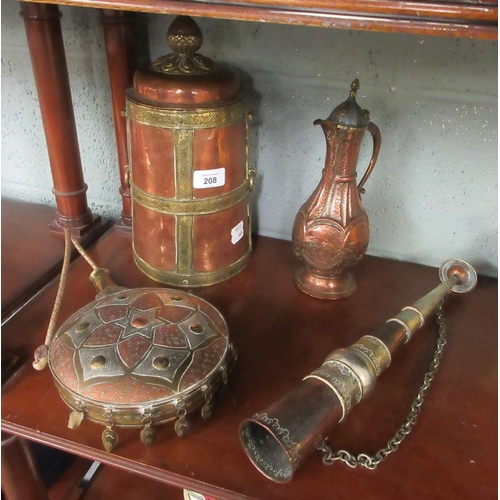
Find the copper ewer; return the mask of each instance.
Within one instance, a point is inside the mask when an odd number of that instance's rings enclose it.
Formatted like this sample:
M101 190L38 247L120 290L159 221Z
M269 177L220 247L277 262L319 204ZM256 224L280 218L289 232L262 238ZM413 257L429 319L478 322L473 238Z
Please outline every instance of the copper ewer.
M167 41L173 52L158 59L147 69L137 71L134 77L134 87L127 92L127 108L133 228L133 251L136 264L146 274L157 281L170 285L190 287L210 285L227 279L243 269L251 256L251 230L249 198L255 172L248 168L247 155L248 113L243 99L238 74L230 66L215 62L197 52L202 43L201 30L189 16L178 16L168 30Z
M381 139L378 127L370 121L369 111L361 109L356 100L356 93L359 88L359 80L352 81L350 95L348 99L334 109L326 120L317 119L314 124L320 124L326 137L327 147L325 166L320 183L310 197L299 210L294 222L292 241L295 254L305 261L305 266L299 270L295 277L295 283L300 290L314 297L333 300L349 297L356 290L356 280L345 269L356 264L364 257L369 241L369 226L367 214L361 203L360 194L364 192L363 186L374 168L381 144ZM356 166L362 139L367 129L373 137L373 154L366 172L357 186Z

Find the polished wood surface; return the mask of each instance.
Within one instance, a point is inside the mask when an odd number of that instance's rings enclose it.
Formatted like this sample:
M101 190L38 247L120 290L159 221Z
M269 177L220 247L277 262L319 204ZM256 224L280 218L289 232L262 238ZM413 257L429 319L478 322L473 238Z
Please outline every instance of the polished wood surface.
M439 284L437 269L367 256L353 271L359 287L351 298L333 303L308 297L294 287L292 277L300 262L294 257L290 243L259 236L249 267L227 282L194 292L213 303L225 317L239 357L229 380L228 392L207 423L193 417L193 434L180 440L169 425L160 427L154 444L147 448L140 442L138 430L118 429L119 443L112 455L104 452L101 442L102 426L85 421L76 431L66 428L69 411L58 395L49 370L34 372L29 361L4 385L2 397L2 423L4 431L47 444L178 487L186 487L224 499L245 498L276 500L313 498L428 499L496 499L497 485L497 280L481 276L477 288L469 294L452 296L445 302L449 338L436 379L414 430L396 453L375 471L351 470L342 464L325 467L318 452L299 469L289 485L277 485L260 475L249 462L239 442L238 430L241 420L268 406L321 364L326 355L335 348L346 346L384 324L386 320ZM372 453L384 445L404 421L432 357L436 338L436 328L431 320L396 355L392 366L382 375L371 397L360 404L330 436L331 447ZM3 348L27 357L43 339L56 290L55 281L3 327ZM100 266L109 268L116 283L129 287L155 285L133 265L130 237L113 229L100 239L90 253ZM62 304L60 321L95 298L88 277L91 268L80 258L71 265L66 295Z
M131 200L129 183L125 168L129 165L127 143L127 129L125 113L125 91L132 86L134 67L131 44L132 44L132 26L133 18L131 14L126 12L113 10L103 10L101 17L103 27L108 66L115 133L117 146L120 180L120 192L122 199L123 208L121 221L124 226L131 226Z
M21 14L24 19L28 43L38 96L54 185L53 192L55 196L58 209L56 223L60 226L67 226L77 228L90 228L99 223L98 219L92 216L87 204L86 192L87 186L84 182L66 61L61 29L59 8L55 5L44 5L36 3L22 3Z
M53 222L56 212L54 208L2 198L1 204L2 240L1 251L2 265L1 298L2 322L14 311L60 272L64 249L64 236L48 232L49 225ZM92 234L87 234L81 243L85 245L100 233L97 231ZM105 220L97 229L101 232L110 227L110 220Z
M201 0L184 1L171 0L59 0L57 4L66 5L180 15L198 16L261 22L267 22L335 28L393 32L486 39L497 39L498 12L497 7L498 2L494 0L458 1L454 2L421 0L412 2L384 0L248 0L243 4L238 0L207 1ZM42 0L42 3L53 3L54 0Z
M41 478L28 442L24 439L12 435L2 434L2 459L1 464L2 486L2 491L8 500L49 500L48 494Z
M82 492L88 490L84 487L90 485L85 482L87 481L82 481L85 475L93 463L93 461L80 457L74 457L73 461L70 465L52 486L48 489L48 495L50 500L83 500ZM93 497L87 497L90 499Z
M175 487L139 476L131 472L108 466L102 466L90 484L85 494L85 499L92 500L109 500L113 498L119 498L119 500L183 500L183 490Z
M49 233L48 228L55 216L54 208L2 198L1 203L1 233L2 237L1 254L2 263L1 300L2 320L6 317L44 284L48 282L60 272L64 248L64 239L57 235Z

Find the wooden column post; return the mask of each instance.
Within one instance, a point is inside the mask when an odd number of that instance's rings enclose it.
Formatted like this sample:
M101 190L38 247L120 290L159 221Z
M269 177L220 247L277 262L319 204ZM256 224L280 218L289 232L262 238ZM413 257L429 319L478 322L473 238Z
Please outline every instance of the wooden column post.
M51 225L51 230L61 232L63 226L71 227L78 236L83 236L95 227L100 225L100 217L92 215L88 207L86 194L87 186L84 181L82 169L67 68L60 21L61 14L57 5L53 5L21 2L21 14L24 19L29 48L38 95L54 185L53 190L56 199L57 209L56 221Z
M14 436L2 433L2 458L1 462L2 484L2 490L7 500L49 500L46 488L41 478L33 456L28 444L24 439Z
M126 119L124 115L125 107L125 91L132 86L134 67L131 46L131 34L133 18L131 13L114 10L103 10L101 17L103 26L109 73L115 131L117 146L120 177L121 182L120 193L122 197L123 208L121 222L122 227L131 228L131 204L130 191L126 169L128 165L128 145Z

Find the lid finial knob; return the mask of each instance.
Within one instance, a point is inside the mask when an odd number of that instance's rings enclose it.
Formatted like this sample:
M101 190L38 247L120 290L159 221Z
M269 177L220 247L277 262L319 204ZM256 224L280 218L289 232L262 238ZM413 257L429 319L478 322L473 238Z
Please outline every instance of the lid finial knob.
M173 51L180 55L194 55L201 47L203 40L203 36L199 27L191 17L187 16L177 16L170 26L167 33L167 43Z
M152 69L160 72L176 74L197 74L209 72L212 68L212 60L198 53L203 41L203 36L201 30L193 19L188 16L177 16L169 27L167 34L167 43L173 51L167 55L159 58L152 65Z
M354 79L351 85L350 97L356 98L356 94L360 87L359 79Z
M356 100L357 91L360 89L360 81L356 78L351 82L349 97L335 108L329 116L328 120L336 124L349 127L364 128L368 126L370 120L369 111L361 108Z

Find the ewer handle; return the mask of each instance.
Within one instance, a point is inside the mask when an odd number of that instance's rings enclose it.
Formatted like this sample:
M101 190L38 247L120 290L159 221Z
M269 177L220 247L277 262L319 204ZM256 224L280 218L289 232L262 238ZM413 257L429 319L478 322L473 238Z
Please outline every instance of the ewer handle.
M371 159L367 169L363 177L359 183L357 189L360 194L364 193L363 187L365 183L369 177L374 167L377 160L380 149L381 143L381 137L379 129L373 122L369 122L367 129L371 133L373 140L373 151Z

